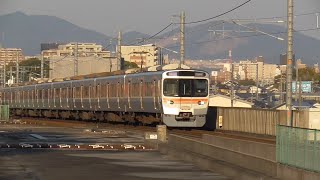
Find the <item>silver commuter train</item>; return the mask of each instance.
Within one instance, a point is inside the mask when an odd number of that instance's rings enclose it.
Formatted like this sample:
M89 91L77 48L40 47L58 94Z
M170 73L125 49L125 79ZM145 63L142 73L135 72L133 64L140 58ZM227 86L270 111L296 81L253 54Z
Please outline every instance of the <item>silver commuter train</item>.
M202 127L205 123L209 100L209 73L199 70L169 70L167 71L145 72L141 73L120 75L89 79L47 83L14 87L9 87L1 89L1 103L9 105L12 113L19 116L45 117L52 118L77 119L88 120L104 120L116 122L127 122L149 124L156 124L163 123L170 127Z

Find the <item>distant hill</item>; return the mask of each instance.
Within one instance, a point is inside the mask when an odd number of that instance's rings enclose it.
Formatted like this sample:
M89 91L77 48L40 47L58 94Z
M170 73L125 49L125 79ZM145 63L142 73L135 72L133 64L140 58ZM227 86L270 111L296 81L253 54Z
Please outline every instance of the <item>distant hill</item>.
M84 42L94 42L102 45L110 50L114 51L117 40L110 41L111 37L95 31L82 28L62 19L56 17L43 15L29 15L19 12L9 14L0 16L0 43L7 47L14 47L23 48L25 55L32 55L40 53L40 43L57 42L64 43L73 41ZM279 63L280 53L286 53L286 41L280 41L268 36L263 36L258 33L242 33L234 32L225 34L225 39L220 35L207 31L210 29L221 30L222 26L220 21L214 21L190 27L186 26L186 59L212 59L227 58L229 49L232 49L232 54L235 59L251 59L260 55L264 56L266 62L273 63ZM312 64L320 61L320 40L304 35L299 32L295 32L294 37L296 58L302 58L303 62L308 64ZM177 51L180 49L179 42L179 29L177 28L165 33L154 39L144 43L144 44L157 42L158 45ZM269 24L246 24L246 25L268 33L287 32L285 27ZM149 37L150 35L134 31L123 33L123 44L131 44L140 40L138 39ZM225 23L225 30L249 30L230 23ZM286 39L286 33L274 35ZM178 58L178 54L171 54L169 56ZM112 46L108 45L112 41Z
M247 24L245 25L271 34L278 33L274 35L284 38L283 42L269 36L263 35L260 33L241 33L237 32L229 33L225 32L225 38L223 38L221 34L209 32L208 29L219 30L223 29L220 21L197 25L197 26L186 28L186 47L185 45L186 58L191 59L212 59L227 58L229 49L232 49L232 54L235 59L250 59L261 55L265 57L266 62L273 63L279 63L280 55L282 53L286 53L287 49L286 32L286 28L281 26L269 24ZM294 32L294 50L296 58L302 58L303 62L307 64L312 64L320 61L320 40L305 35L299 32ZM171 49L178 51L179 49L179 40L174 40L175 37L179 37L179 28L162 35L162 40L159 41L159 44ZM227 30L233 30L235 31L244 30L248 31L250 29L241 28L237 25L226 23L224 28ZM280 32L285 32L283 33L277 34ZM216 26L213 29L212 26ZM234 38L236 37L242 37L240 38Z
M14 13L0 16L0 29L1 35L0 42L6 47L15 47L22 48L25 54L29 55L38 54L40 51L40 43L58 42L62 43L74 41L83 42L95 42L101 44L105 44L109 42L110 37L100 33L90 30L82 28L71 23L56 17L43 15L30 15L30 16L20 12Z

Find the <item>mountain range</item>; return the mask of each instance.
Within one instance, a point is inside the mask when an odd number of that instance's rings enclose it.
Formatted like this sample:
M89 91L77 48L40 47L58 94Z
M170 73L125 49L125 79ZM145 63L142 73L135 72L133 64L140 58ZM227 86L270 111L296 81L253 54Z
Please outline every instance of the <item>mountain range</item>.
M250 29L242 27L231 22L213 21L193 26L186 26L186 31L185 52L186 59L224 59L228 57L228 51L232 49L232 55L235 60L244 59L251 59L258 56L263 56L267 63L279 63L280 54L286 52L287 43L286 40L281 41L271 36L256 32L247 32L255 29L286 39L286 27L272 24L247 23L244 25L250 27ZM113 52L117 41L116 39L98 32L80 27L58 17L43 15L27 15L21 12L12 13L0 16L0 34L1 32L0 43L5 47L13 47L22 48L26 55L34 55L40 53L40 44L56 42L61 43L76 42L94 42L102 45ZM294 34L294 50L296 58L301 58L304 63L311 65L320 61L320 40L307 36L297 30ZM169 27L167 32L143 43L155 43L160 46L177 51L180 49L179 35L180 29L177 27L173 28ZM123 44L135 44L132 42L137 42L144 38L150 37L150 35L134 31L122 34ZM172 58L179 58L179 55L166 51ZM223 28L222 23L226 31L223 35L220 30Z

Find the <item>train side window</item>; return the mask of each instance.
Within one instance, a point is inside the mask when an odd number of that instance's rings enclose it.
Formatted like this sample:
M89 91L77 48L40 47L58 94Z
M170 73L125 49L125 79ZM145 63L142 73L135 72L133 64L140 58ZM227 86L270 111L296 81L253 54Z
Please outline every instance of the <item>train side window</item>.
M80 98L82 99L84 97L83 94L83 85L81 85L80 92Z
M128 97L131 97L131 87L132 89L131 81L128 81Z
M97 98L100 98L101 96L100 91L101 91L100 87L101 89L100 84L97 85L96 94Z
M34 97L34 90L31 90L31 98L33 101Z
M89 87L88 86L84 86L83 89L84 93L83 94L83 98L88 98L89 96Z
M110 96L110 85L111 84L107 83L106 96L107 97L109 98Z
M120 97L120 84L121 83L117 82L116 92L116 96L119 97Z
M139 86L140 92L139 96L142 97L143 97L143 80L141 80L140 82L140 86L139 84L140 88Z
M59 88L59 98L64 98L64 88Z
M156 90L157 92L157 87L156 80L153 80L153 97L156 97L157 95Z

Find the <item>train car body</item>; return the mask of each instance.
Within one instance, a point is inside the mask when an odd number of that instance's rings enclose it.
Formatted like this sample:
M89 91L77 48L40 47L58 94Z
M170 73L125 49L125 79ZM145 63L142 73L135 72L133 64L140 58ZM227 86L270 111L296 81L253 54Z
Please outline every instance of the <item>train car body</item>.
M205 123L209 100L209 95L208 91L209 85L209 77L208 73L200 70L171 70L167 71L148 72L133 74L118 75L98 78L47 83L15 87L9 87L1 89L1 103L9 105L13 114L21 116L46 117L51 118L78 119L89 120L94 119L121 122L128 122L148 124L163 123L171 127L202 127Z

